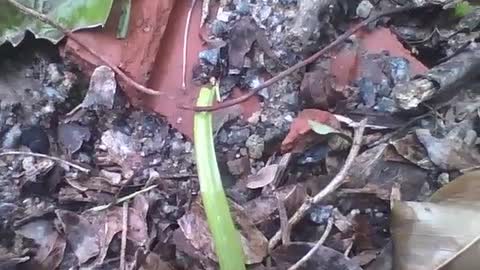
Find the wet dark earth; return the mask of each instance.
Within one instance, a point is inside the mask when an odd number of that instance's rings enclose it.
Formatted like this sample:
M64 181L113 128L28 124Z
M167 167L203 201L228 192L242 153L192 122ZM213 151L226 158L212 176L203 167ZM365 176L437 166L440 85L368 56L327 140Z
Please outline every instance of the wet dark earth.
M333 226L324 244L301 269L392 269L392 201L422 202L461 175L477 168L480 164L478 141L480 99L476 90L480 57L477 43L480 9L474 5L468 15L460 16L439 1L411 1L235 0L221 4L217 12L211 12L206 25L205 50L201 52L191 82L200 85L215 77L220 81L220 99L225 100L233 96L234 90L255 88L285 69L308 58L361 20L390 9L405 5L419 6L399 15L381 18L354 35L337 48L258 93L259 108L248 116L240 104L214 112L213 129L217 159L232 212L242 236L248 269L288 269L309 251L332 221ZM55 46L29 37L17 48L4 44L0 50L0 269L118 269L123 255L128 269L217 269L217 260L200 198L193 141L176 129L163 116L130 104L109 67L99 66L89 78L67 57L61 57ZM342 169L353 143L353 130L365 117L367 121L359 153L345 176L341 186L310 207L303 218L286 232L281 226L307 201L323 190ZM269 250L269 240L279 231L290 236ZM121 246L121 233L127 224L126 249ZM126 212L129 220L122 222Z

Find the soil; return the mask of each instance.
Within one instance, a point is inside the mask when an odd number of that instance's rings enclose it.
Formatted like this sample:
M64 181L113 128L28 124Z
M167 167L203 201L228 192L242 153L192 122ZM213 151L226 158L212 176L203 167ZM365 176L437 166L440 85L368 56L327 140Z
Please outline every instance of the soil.
M115 9L105 29L82 31L74 34L98 53L106 56L138 82L166 93L155 97L142 95L123 81L116 81L114 72L69 40L57 47L29 36L19 47L0 46L0 269L119 269L122 260L126 260L126 269L218 269L218 260L201 201L193 140L193 111L178 109L179 104L194 104L199 90L214 76L219 82L219 99L224 100L244 94L286 68L304 60L365 17L389 8L392 4L385 0L373 5L368 1L292 0L235 0L212 4L204 28L198 26L203 10L199 0L194 8L187 46L187 88L181 90L184 29L191 1L132 1L132 26L126 40L115 39ZM431 26L422 17L443 15L441 7L433 6L379 21L358 32L342 45L303 69L297 70L244 103L213 112L213 132L217 162L244 250L248 269L288 269L305 254L329 227L333 228L316 255L300 269L380 269L375 264L391 256L391 200L424 201L457 176L479 166L478 134L478 98L475 89L476 50L473 31L465 34L457 29L465 26L461 19L436 26L432 36L425 36ZM318 203L310 204L302 220L286 231L281 227L301 206L325 188L340 171L352 146L353 130L364 117L368 119L360 151L341 186ZM269 248L269 242L279 230L282 234L282 243ZM452 96L451 89L463 89Z

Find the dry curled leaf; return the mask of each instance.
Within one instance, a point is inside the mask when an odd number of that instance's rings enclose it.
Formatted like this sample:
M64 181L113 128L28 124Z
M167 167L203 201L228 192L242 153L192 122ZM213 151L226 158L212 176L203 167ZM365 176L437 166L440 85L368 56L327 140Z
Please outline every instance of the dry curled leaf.
M178 220L178 223L185 236L195 248L201 251L209 258L217 262L217 258L214 251L212 237L208 227L204 210L199 201L195 201L192 205L190 209L183 217ZM232 202L231 203L232 217L233 217L241 236L241 239L247 264L261 263L267 254L268 241L262 233L257 229L248 216L241 207Z
M279 185L281 180L283 177L286 169L291 158L291 153L287 153L280 158L278 164L271 164L266 166L261 169L254 175L250 175L247 182L246 187L252 189L261 188L271 184L275 187Z
M100 243L98 238L96 229L88 222L88 220L81 216L80 216L73 212L64 210L57 210L56 213L61 223L67 239L69 245L77 257L80 265L86 262L90 259L98 255L100 251Z
M429 156L433 163L443 170L459 170L474 167L480 165L480 152L474 147L472 147L472 139L468 138L472 132L465 130L461 127L456 127L443 138L435 138L428 129L420 129L416 130L416 135L420 142L423 144L427 151Z
M478 269L478 255L480 251L480 210L480 193L476 192L480 187L480 171L475 171L460 177L433 194L429 202L395 202L392 211L393 218L391 231L394 244L394 270L412 269L455 270L460 269L465 270Z
M15 231L17 233L27 238L33 239L39 247L37 252L35 255L24 267L34 269L56 269L61 263L65 251L66 243L65 239L58 233L52 221L40 219L33 221L22 226Z
M396 184L400 185L400 190L402 198L409 200L415 200L420 194L421 189L425 182L428 176L427 171L420 168L412 164L397 161L385 160L386 155L398 155L386 144L382 144L373 148L367 150L355 158L354 162L346 177L347 181L344 186L351 189L343 189L342 192L355 193L367 193L374 194L381 199L386 200L390 199L392 187Z

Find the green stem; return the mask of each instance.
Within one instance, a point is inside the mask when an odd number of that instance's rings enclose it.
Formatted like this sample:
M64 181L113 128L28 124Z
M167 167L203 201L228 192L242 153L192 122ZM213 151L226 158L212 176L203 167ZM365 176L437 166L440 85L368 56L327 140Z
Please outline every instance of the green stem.
M196 112L194 119L194 133L195 149L199 181L202 198L210 230L212 234L215 246L215 250L222 270L245 270L245 261L239 234L235 227L230 211L228 201L224 191L217 163L213 139L212 116L212 112ZM197 106L211 106L214 99L216 85L211 88L203 87L200 91L197 102Z

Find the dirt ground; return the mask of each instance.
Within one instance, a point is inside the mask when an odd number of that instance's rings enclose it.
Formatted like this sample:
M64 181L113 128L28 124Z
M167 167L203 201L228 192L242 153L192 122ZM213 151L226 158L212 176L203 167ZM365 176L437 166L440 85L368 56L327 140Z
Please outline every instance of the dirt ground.
M191 2L185 1L157 3L148 14L145 0L135 4L133 13L165 18L155 22L154 34L142 36L142 31L133 31L126 47L103 32L92 30L76 34L88 44L99 47L142 84L165 92L164 96L148 97L117 77L112 69L91 56L86 57L75 42L67 40L57 46L29 35L17 48L5 43L0 49L0 269L120 269L120 261L126 260L126 269L160 270L179 269L218 269L218 260L202 203L193 142L193 110L180 109L180 105L194 105L199 89L214 77L219 81L218 105L257 89L253 97L244 102L213 112L213 132L217 162L235 222L240 233L248 269L438 269L431 266L412 268L416 259L393 264L399 254L407 258L408 237L415 234L412 215L423 221L416 207L430 208L445 215L451 210L424 204L467 199L473 205L480 199L468 192L478 185L462 179L477 179L475 172L480 164L478 132L479 108L477 62L480 58L477 44L480 9L473 4L468 14L460 16L441 1L411 1L255 0L212 1L205 24L200 28L200 18L205 11L200 1L194 6L187 47L187 89L181 89L184 28ZM412 7L373 21L315 60L310 57L363 21L387 11L407 6ZM300 268L291 268L324 236L324 242ZM303 64L267 87L262 87L288 67ZM440 219L431 218L435 235L443 233ZM419 254L434 254L432 250L419 244ZM138 41L139 59L131 55ZM474 217L477 210L468 209L466 216ZM99 40L116 48L109 51ZM144 28L149 20L145 19L137 28ZM291 222L300 211L301 218ZM462 227L452 220L452 227Z

